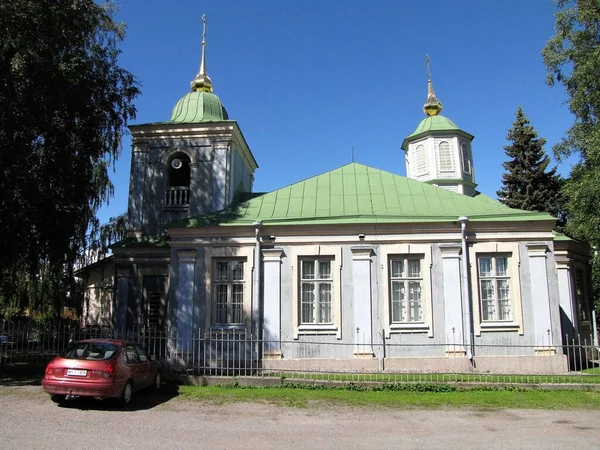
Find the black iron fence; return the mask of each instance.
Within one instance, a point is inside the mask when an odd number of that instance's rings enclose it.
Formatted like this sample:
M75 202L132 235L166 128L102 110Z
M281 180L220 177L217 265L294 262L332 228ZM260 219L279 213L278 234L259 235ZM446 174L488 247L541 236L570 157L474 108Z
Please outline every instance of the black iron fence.
M426 382L479 382L600 384L600 372L598 348L591 337L566 337L563 345L522 345L516 344L494 345L476 344L468 348L455 343L391 344L384 339L379 342L346 343L336 340L327 342L307 339L268 341L239 330L217 331L200 336L176 334L175 330L153 329L120 332L107 328L91 327L83 328L66 324L39 326L0 321L0 370L7 371L23 366L42 369L52 358L67 349L71 343L90 338L116 338L136 342L161 361L163 373L190 375L278 377L282 379L301 379L341 381Z

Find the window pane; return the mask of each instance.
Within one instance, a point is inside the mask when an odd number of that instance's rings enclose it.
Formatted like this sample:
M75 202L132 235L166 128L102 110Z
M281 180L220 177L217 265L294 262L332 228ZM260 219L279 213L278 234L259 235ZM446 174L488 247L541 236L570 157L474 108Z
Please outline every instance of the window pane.
M492 300L483 300L482 303L482 318L485 322L486 321L494 320L494 301Z
M507 258L505 257L497 257L495 258L496 264L496 275L499 276L507 276Z
M420 145L415 149L416 167L416 172L419 176L419 174L423 174L428 172L427 161L427 157L424 145Z
M461 144L461 152L462 156L463 168L464 172L469 173L471 172L471 167L469 155L468 147L465 143Z
M414 260L408 260L408 277L414 278L418 278L421 276L420 261L421 260L417 260L413 259Z
M319 279L331 279L331 263L328 261L321 261L317 264L319 264Z
M327 283L321 283L319 286L319 323L331 323L331 285Z
M232 262L232 280L235 281L243 281L243 262L239 262L235 261L237 262Z
M219 281L227 281L228 279L228 266L229 266L228 262L217 262L216 267L216 280Z
M314 265L314 261L302 261L302 279L315 279Z
M439 156L440 171L450 171L454 170L453 164L453 160L451 148L448 142L444 141L439 144L438 152Z
M405 293L404 282L398 281L394 281L392 284L392 322L401 322L403 319L403 313L402 315Z
M301 290L301 323L314 323L314 285L311 283L302 283Z
M492 275L492 262L490 257L480 257L479 260L479 275L483 277L488 277Z
M234 284L236 285L232 285L232 293L231 314L230 323L243 323L243 285L239 284Z
M498 280L497 282L497 286L498 298L502 300L510 299L509 284L508 280Z
M501 320L511 320L511 316L510 301L509 299L502 299L500 300L499 301L499 315L498 319Z
M216 318L215 316L216 323L227 323L227 285L217 285L215 288L215 294Z
M481 280L480 285L481 283L481 296L482 300L494 299L494 289L492 280Z
M416 281L410 281L409 284L409 310L410 314L409 321L412 322L418 322L422 321L422 317L421 286L420 282Z
M404 272L404 261L402 260L392 260L391 263L391 276L394 278L402 277Z

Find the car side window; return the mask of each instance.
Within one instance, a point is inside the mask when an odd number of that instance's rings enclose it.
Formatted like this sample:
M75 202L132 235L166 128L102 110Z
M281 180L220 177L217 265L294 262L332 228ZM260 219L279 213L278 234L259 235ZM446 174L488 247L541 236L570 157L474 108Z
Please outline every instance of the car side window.
M146 362L148 361L148 357L146 352L143 348L138 345L135 346L135 347L139 356L140 361L142 362Z
M129 363L139 363L140 359L134 347L135 346L130 345L125 348L125 353L124 351L126 362Z

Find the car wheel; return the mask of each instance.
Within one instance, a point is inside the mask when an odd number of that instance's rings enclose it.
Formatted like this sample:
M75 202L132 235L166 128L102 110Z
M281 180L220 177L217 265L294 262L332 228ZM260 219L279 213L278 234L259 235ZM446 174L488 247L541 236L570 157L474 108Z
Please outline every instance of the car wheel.
M152 386L151 386L153 390L158 390L160 389L162 380L160 371L158 372L157 372Z
M124 389L120 401L121 399L121 406L123 407L127 407L131 402L133 391L133 389L131 381L128 381Z
M57 404L62 404L66 401L66 397L65 395L61 395L53 394L55 395L50 395L50 397L51 401Z

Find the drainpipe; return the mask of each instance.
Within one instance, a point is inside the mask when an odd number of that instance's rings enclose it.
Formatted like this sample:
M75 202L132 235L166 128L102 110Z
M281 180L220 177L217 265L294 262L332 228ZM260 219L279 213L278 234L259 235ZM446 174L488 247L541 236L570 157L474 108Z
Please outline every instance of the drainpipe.
M469 267L468 246L466 232L467 223L470 218L463 216L457 219L461 226L461 230L462 252L463 256L462 260L463 266L463 290L465 302L467 319L466 322L466 330L465 328L466 339L462 339L466 341L466 355L471 362L473 362L473 350L474 346L472 324L473 324L472 317L472 305L469 282Z
M260 331L260 326L259 322L260 318L260 278L261 274L260 265L261 256L260 230L262 225L262 221L256 221L252 224L255 228L255 236L256 240L255 247L253 291L252 319L254 331L256 339L260 339L259 333Z

